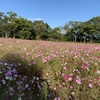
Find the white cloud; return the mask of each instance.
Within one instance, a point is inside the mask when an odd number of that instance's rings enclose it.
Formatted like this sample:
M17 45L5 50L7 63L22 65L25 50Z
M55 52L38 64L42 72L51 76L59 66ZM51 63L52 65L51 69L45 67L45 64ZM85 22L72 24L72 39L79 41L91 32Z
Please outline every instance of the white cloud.
M33 21L38 20L43 20L40 18L29 18L27 19Z
M41 18L37 18L34 20L43 20Z

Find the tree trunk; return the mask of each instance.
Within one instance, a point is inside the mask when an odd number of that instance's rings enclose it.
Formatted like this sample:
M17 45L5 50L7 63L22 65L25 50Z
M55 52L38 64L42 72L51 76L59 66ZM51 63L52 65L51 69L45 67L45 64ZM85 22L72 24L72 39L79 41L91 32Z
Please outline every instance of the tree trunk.
M86 42L86 38L84 36L84 44Z
M75 43L77 39L77 38L75 35Z
M86 37L84 37L84 44L86 41Z
M14 37L13 37L15 40L15 34L14 32Z
M92 38L90 38L90 43L92 43Z
M8 38L7 32L6 34L6 38Z
M2 37L3 39L3 34Z
M13 28L14 37L13 35L14 40L15 38L15 32Z

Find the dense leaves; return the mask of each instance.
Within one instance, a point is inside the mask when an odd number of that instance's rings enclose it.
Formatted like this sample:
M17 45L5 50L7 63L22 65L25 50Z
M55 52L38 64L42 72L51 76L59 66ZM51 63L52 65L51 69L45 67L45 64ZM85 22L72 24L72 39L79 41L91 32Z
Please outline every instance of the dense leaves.
M63 26L56 27L53 29L47 24L49 23L45 23L41 20L36 20L33 22L29 20L18 16L16 13L12 12L8 12L5 14L2 12L0 12L0 37L11 38L16 38L32 40L34 39L37 40L42 40L59 41L65 41L82 42L100 42L100 16L94 17L85 22L71 21L70 21Z
M64 29L66 30L66 34L64 35L67 40L69 41L73 41L77 42L75 41L82 42L100 42L100 26L99 28L100 24L100 17L95 17L89 20L90 21L82 22L70 21L69 23L65 24Z

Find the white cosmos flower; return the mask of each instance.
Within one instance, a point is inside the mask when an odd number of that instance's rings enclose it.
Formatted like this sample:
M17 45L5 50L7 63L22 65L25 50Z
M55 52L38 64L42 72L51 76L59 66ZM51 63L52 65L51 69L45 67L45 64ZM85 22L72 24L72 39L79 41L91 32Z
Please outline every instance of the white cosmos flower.
M0 75L2 73L1 69L0 71Z
M100 70L97 70L97 74L100 74Z
M9 64L5 63L4 63L5 66Z
M22 100L21 96L20 98L19 96L18 100Z

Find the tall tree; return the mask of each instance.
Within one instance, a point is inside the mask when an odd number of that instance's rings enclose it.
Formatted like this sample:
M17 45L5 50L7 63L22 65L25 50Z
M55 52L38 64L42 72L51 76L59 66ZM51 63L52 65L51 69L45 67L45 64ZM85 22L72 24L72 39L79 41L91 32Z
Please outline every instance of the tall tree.
M0 12L0 36L3 37L4 36L3 31L3 21L4 13L2 12Z
M9 14L9 19L11 26L12 31L11 29L12 32L10 33L13 33L13 37L14 39L16 35L16 31L17 25L15 22L17 15L16 13L12 12L7 12L8 16Z

